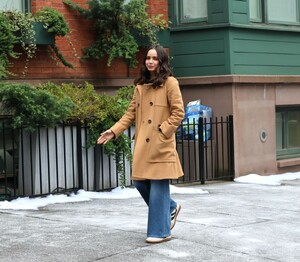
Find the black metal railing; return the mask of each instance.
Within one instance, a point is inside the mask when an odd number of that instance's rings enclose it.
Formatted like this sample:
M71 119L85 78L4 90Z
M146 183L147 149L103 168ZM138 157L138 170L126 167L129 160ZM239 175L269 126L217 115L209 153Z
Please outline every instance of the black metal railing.
M177 181L177 183L194 182L200 182L204 185L205 181L216 180L233 180L234 176L234 152L233 129L233 116L229 116L225 118L212 118L208 121L203 118L184 124L184 123L179 127L177 137L177 149L181 162L183 170L185 175Z
M105 154L102 145L88 147L88 127L79 123L71 125L63 125L52 128L39 128L33 133L28 132L24 129L11 129L11 119L3 117L0 121L0 200L11 199L24 196L39 196L53 193L72 192L81 189L88 191L98 191L111 189L120 185L119 177L114 159ZM209 180L220 179L233 179L234 174L233 137L233 120L231 116L220 120L216 118L208 123L201 119L196 122L181 125L176 136L177 149L185 175L172 183L182 183L199 182L204 183ZM131 185L130 175L132 166L124 159L126 178L126 186ZM131 138L133 130L129 129L126 134ZM182 130L188 130L188 134L195 134L186 136Z

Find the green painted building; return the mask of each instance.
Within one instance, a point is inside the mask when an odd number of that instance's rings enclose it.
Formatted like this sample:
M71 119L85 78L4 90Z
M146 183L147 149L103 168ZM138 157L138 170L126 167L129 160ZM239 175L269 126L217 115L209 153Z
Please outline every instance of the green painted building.
M295 170L300 171L300 0L170 0L169 5L169 15L171 23L169 44L172 64L175 76L179 79L185 102L198 99L204 104L212 107L216 116L232 114L234 118L235 162L235 172L237 177L251 173L270 174ZM261 140L261 133L265 134L267 139Z
M169 3L171 24L171 40L170 44L175 74L179 76L220 75L236 74L275 75L300 75L300 35L299 0L174 0Z

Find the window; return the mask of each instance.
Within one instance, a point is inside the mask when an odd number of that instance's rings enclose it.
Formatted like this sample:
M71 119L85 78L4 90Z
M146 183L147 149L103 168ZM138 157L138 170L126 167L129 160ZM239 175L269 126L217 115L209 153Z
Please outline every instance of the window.
M279 0L249 0L249 6L250 20L253 22L264 22L270 24L292 24L290 25L300 24L299 12L300 8L300 0L283 0L285 1Z
M296 157L300 157L300 106L296 107L281 107L276 109L276 140L277 158L280 159Z
M24 12L28 12L29 10L30 4L30 0L1 0L0 3L0 10L15 10Z
M299 22L298 5L298 0L284 0L286 1L278 0L270 0L272 1L267 1L267 7L268 21L274 23L295 23Z
M251 0L249 1L250 15L250 20L253 21L258 22L262 22L262 5L261 1L263 0Z
M207 0L180 0L179 2L180 16L180 22L183 23L189 23L193 22L206 21L207 19Z

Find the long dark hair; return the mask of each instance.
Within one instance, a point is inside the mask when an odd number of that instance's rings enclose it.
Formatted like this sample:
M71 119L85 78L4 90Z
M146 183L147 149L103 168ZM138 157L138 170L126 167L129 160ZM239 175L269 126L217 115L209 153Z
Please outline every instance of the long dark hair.
M140 84L142 84L151 83L154 88L158 87L163 84L168 77L169 76L173 76L173 74L170 65L169 57L168 55L162 46L158 45L153 45L155 46L150 46L146 52L143 62L143 64L141 68L139 77L135 79L134 83L135 85ZM149 50L154 49L156 50L159 63L154 79L150 79L151 77L150 73L146 67L145 60L146 62L147 55L149 51Z

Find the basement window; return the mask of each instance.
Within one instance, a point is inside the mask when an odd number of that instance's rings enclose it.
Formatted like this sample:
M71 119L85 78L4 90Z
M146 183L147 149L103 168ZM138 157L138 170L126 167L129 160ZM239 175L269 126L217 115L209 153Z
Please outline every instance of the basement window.
M300 106L293 107L280 107L276 108L276 143L277 159L283 159L300 157Z

